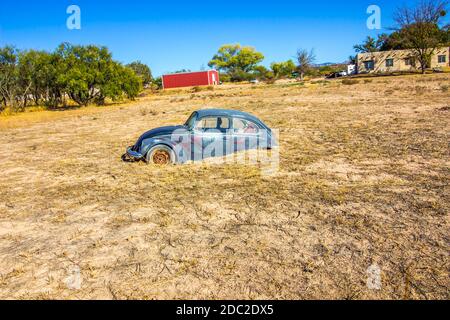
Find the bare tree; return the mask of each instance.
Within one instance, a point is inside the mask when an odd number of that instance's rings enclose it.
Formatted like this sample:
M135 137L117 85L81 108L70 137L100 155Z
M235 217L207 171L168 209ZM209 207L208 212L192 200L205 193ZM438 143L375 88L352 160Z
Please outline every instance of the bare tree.
M448 4L448 0L423 0L414 8L405 7L399 8L394 16L394 19L397 25L397 31L404 46L412 50L416 59L419 61L422 73L425 73L426 69L430 66L431 58L434 54L437 48L442 45L442 35L439 24L442 18L446 16Z
M303 80L305 73L312 69L314 63L316 58L315 55L314 50L308 51L304 49L299 49L296 56L298 64L297 68L299 72L301 80L302 79Z
M401 27L405 27L412 24L419 23L431 23L438 24L442 17L446 16L448 4L448 0L421 0L416 8L400 7L394 15L394 21Z

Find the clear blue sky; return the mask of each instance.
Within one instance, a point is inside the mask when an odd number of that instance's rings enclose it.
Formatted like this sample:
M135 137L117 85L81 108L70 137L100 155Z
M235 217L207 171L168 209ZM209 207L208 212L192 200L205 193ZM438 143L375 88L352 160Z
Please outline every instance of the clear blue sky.
M4 1L0 5L0 46L11 44L20 49L39 49L52 50L59 44L66 41L77 44L89 44L106 45L113 53L115 59L125 63L138 59L149 65L155 75L182 69L196 70L207 66L208 61L222 44L235 43L254 46L257 50L263 52L266 58L263 64L268 65L272 62L286 60L293 57L298 48L315 48L317 62L343 62L353 51L353 44L361 42L368 34L373 36L386 30L370 30L366 28L367 7L374 3L382 9L382 27L387 28L392 26L392 13L398 6L414 2L399 0L321 0L310 1L290 0L237 0L196 1L130 0L126 1L104 0L74 0ZM81 7L82 30L67 30L66 25L66 9L71 3Z

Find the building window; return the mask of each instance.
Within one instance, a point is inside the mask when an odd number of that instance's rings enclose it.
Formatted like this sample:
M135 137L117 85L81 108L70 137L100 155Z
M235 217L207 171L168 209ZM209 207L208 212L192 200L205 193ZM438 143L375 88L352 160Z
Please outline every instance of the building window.
M386 59L386 67L393 67L394 65L394 59Z
M374 61L372 60L368 61L366 61L364 62L364 66L366 70L374 70Z
M408 66L415 66L415 59L412 57L408 57L410 58L406 58L405 61L405 65Z
M446 63L446 55L439 55L438 58L438 63Z

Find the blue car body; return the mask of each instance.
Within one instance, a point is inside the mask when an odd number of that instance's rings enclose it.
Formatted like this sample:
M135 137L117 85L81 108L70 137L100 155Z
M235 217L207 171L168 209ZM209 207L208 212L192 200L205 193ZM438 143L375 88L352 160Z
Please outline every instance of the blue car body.
M141 135L134 145L128 148L126 153L122 158L134 161L148 160L146 157L150 150L156 146L165 146L171 149L175 156L174 163L183 163L190 160L195 161L210 157L221 156L244 150L255 149L270 149L277 145L271 129L258 118L250 114L241 111L218 109L197 110L191 115L184 125L176 126L170 126L153 129Z

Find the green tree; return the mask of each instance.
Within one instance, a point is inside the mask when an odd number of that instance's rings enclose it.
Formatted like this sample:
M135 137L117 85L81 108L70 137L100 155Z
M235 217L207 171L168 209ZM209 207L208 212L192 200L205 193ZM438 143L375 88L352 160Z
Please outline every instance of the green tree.
M92 102L99 104L104 104L106 98L110 98L115 101L122 98L125 95L130 98L136 97L139 91L141 84L141 79L132 69L125 67L118 63L112 60L112 55L106 47L86 46L73 46L67 43L62 45L57 49L57 54L63 61L64 71L58 75L58 83L63 84L65 90L72 100L81 106L84 106Z
M448 33L445 37L446 30L439 27L442 18L446 16L447 11L448 1L434 0L424 0L415 8L404 7L399 9L396 13L394 18L397 24L397 34L398 40L402 42L404 48L412 50L416 59L419 61L422 73L425 73L426 69L430 67L431 58L434 54L437 48L446 43L446 37L448 40Z
M122 69L120 73L121 75L120 80L121 78L121 88L124 95L129 99L130 99L134 100L142 89L142 81L135 73L132 69L124 67L120 65L121 69Z
M381 48L383 43L383 38L380 38L376 39L372 37L368 36L362 44L358 44L354 46L355 51L358 53L369 53L376 52L380 51Z
M37 105L39 98L41 92L41 85L39 77L40 68L44 66L39 65L39 51L30 50L28 51L24 51L19 54L19 75L21 79L22 84L30 85L30 90L34 100ZM27 102L26 100L25 104L26 106Z
M172 74L187 73L191 72L191 70L189 69L181 69L179 70L178 70L174 72L172 72Z
M136 74L134 70L128 67L126 67L115 61L111 61L108 66L103 75L104 79L103 83L99 83L96 89L98 93L95 97L94 102L98 105L104 105L107 97L113 101L120 101L124 96L129 99L134 99L138 95L142 88L142 78Z
M162 77L158 77L154 79L153 78L152 85L156 90L162 89L163 85L162 81Z
M252 74L256 79L264 81L266 80L270 80L274 78L274 76L273 72L265 67L266 66L258 65L260 66L256 66L253 71Z
M296 66L294 62L292 60L288 60L288 61L276 63L272 63L271 66L270 66L273 72L275 78L281 78L292 77L296 70Z
M350 55L348 58L348 62L351 64L356 64L357 62L357 56L353 55Z
M401 36L400 32L396 31L390 34L385 34L385 33L378 36L379 48L380 52L381 51L400 50L407 49L401 38Z
M239 44L232 44L230 45L225 45L221 47L208 64L209 67L217 69L230 75L231 79L235 81L244 80L247 78L249 73L254 70L257 65L264 59L264 55L261 53L256 51L253 47L243 46Z
M23 109L27 107L32 87L33 87L36 69L35 64L35 59L29 59L30 55L25 52L19 52L18 54L17 77L17 81L16 85L20 93L21 108ZM18 98L20 96L16 94Z
M74 46L64 42L54 53L33 50L19 51L9 46L0 48L0 110L9 107L15 111L23 110L31 103L45 105L49 107L56 107L65 103L66 97L70 97L74 101L81 106L93 102L100 105L108 98L114 101L124 98L134 99L139 93L142 88L142 78L132 68L126 67L112 59L111 54L106 47L86 46Z
M18 70L17 66L18 58L18 53L15 47L7 46L0 49L0 98L3 106L2 109L6 108L7 105L14 106L16 105L16 97L18 89L17 85L18 77Z
M28 50L20 53L19 56L19 77L23 86L31 85L29 91L35 105L42 104L53 107L61 103L64 95L63 90L64 88L57 83L58 73L63 72L62 68L61 61L56 55L43 51ZM28 94L24 99L25 105L26 105L28 98Z
M151 71L151 70L148 65L144 64L138 60L127 65L127 67L131 68L142 80L142 84L146 86L152 83L153 77Z
M447 25L440 29L440 36L441 40L440 42L445 46L449 47L450 45L450 24Z
M101 100L101 93L98 87L105 83L105 73L110 67L112 60L111 54L105 47L87 46L74 46L65 42L57 49L57 53L64 61L64 72L58 75L58 82L64 84L65 90L72 100L81 106L85 106L94 100Z

